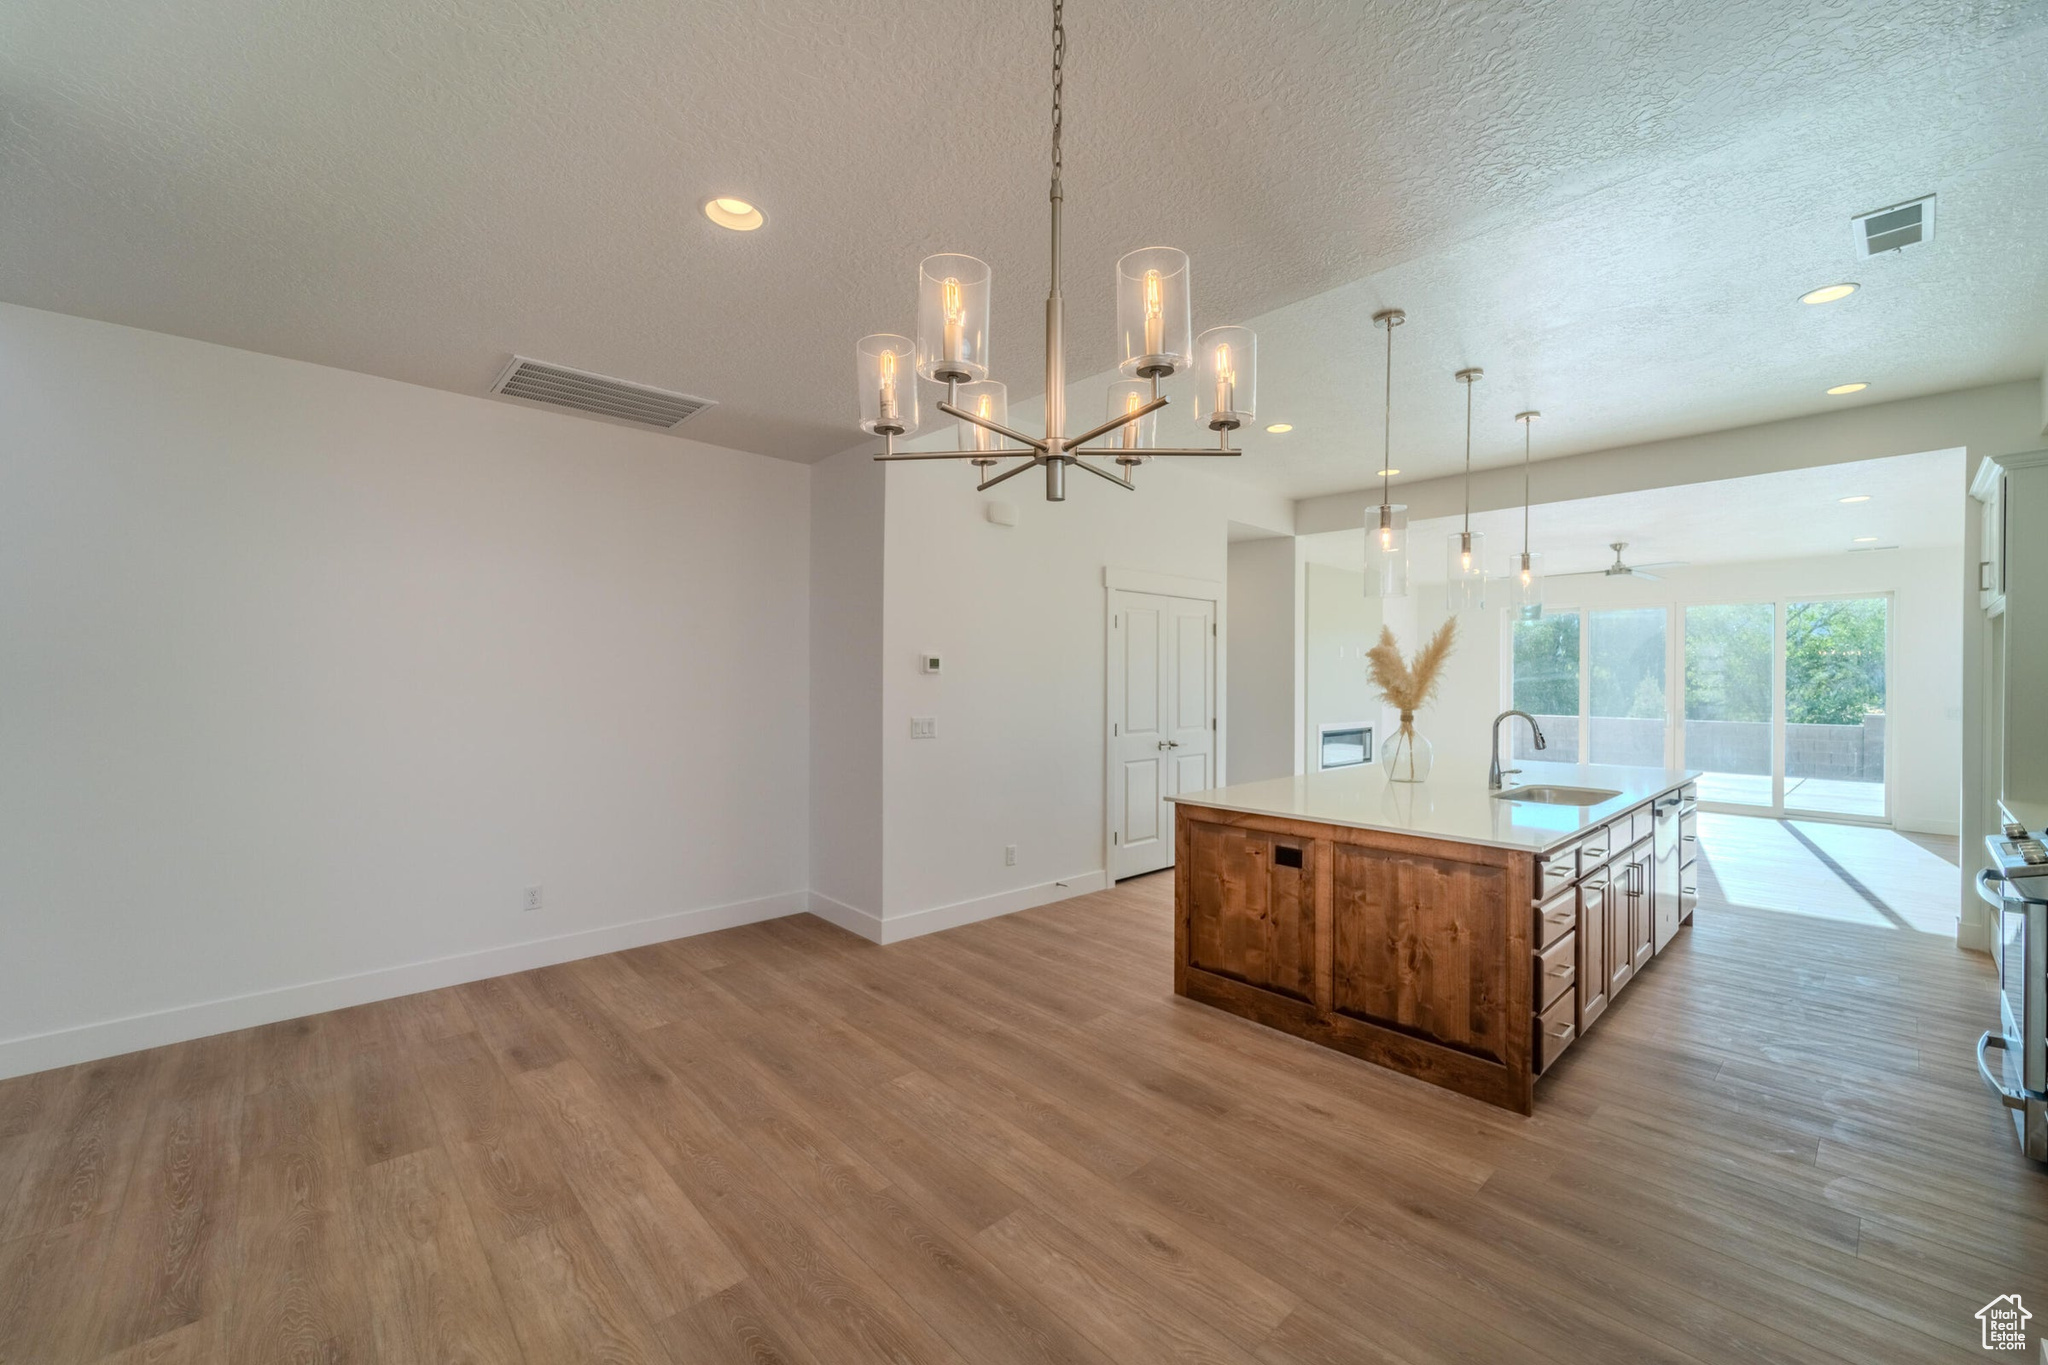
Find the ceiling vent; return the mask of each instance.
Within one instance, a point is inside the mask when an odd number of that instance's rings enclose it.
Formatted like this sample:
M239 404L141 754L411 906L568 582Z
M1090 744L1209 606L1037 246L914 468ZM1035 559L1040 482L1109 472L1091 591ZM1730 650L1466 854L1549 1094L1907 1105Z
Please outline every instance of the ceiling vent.
M516 355L491 387L492 394L575 411L619 422L670 429L712 405L712 401Z
M1929 196L1857 216L1852 221L1858 257L1865 258L1929 243L1933 240L1935 225L1935 196Z

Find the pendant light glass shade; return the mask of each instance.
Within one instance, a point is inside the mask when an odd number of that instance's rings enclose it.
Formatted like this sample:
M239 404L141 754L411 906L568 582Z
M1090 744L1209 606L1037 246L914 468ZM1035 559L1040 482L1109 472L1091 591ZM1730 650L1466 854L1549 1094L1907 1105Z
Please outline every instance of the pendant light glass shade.
M958 386L955 405L978 416L1004 425L1008 425L1007 386L1000 381L984 380ZM960 449L993 453L1004 448L1004 438L997 433L963 420L957 422Z
M914 349L908 338L892 334L871 334L857 342L857 377L861 429L871 434L905 437L916 432L918 424L918 407Z
M1405 322L1405 312L1390 307L1376 312L1372 320L1376 328L1386 331L1383 443L1379 474L1382 484L1382 504L1367 509L1365 521L1364 592L1368 598L1405 597L1408 590L1408 562L1407 507L1391 501L1389 481L1392 473L1391 438L1391 395L1393 330Z
M1139 379L1164 378L1193 364L1188 256L1183 251L1168 247L1150 247L1127 253L1116 265L1117 347L1121 373Z
M918 290L917 373L937 382L971 382L986 379L988 371L988 324L990 301L990 271L985 262L957 253L928 256L920 265Z
M1537 551L1511 556L1507 581L1508 603L1520 621L1534 621L1541 618L1543 611L1543 555Z
M1137 453L1156 447L1157 442L1157 409L1124 423L1108 435L1105 443L1116 451L1119 462L1131 457L1146 458ZM1151 382L1142 380L1114 381L1109 385L1104 420L1112 420L1143 407L1151 400Z
M1522 553L1510 561L1508 580L1509 603L1519 620L1534 621L1541 618L1543 610L1543 581L1542 556L1530 550L1531 491L1530 487L1531 439L1532 423L1541 416L1540 412L1529 410L1516 414L1516 421L1523 425L1525 438L1524 483L1524 528Z
M1484 375L1477 366L1458 370L1453 377L1466 389L1466 426L1465 463L1463 479L1465 506L1461 530L1447 537L1447 609L1453 613L1484 609L1485 600L1484 535L1471 529L1470 487L1473 405L1473 387Z
M1243 326L1224 326L1206 330L1196 341L1196 357L1199 370L1197 401L1208 412L1207 425L1212 430L1236 429L1253 421L1255 410L1256 356L1256 335Z
M1475 531L1452 532L1447 539L1447 608L1453 612L1484 609L1485 604L1484 533Z
M1408 586L1408 553L1407 506L1398 504L1384 504L1366 509L1365 521L1364 592L1367 597L1401 597L1406 595Z

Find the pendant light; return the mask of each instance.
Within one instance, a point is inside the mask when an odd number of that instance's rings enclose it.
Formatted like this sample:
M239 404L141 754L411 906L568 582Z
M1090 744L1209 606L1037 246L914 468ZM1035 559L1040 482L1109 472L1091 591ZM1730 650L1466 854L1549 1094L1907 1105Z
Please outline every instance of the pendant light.
M1407 506L1391 503L1389 493L1393 467L1391 461L1391 359L1393 330L1405 321L1405 313L1398 309L1385 309L1373 315L1373 323L1387 332L1383 451L1380 469L1383 487L1381 504L1375 509L1369 509L1365 525L1364 592L1367 597L1388 598L1406 596L1408 572Z
M1523 411L1514 418L1524 426L1525 437L1524 486L1524 546L1517 563L1512 564L1508 579L1510 604L1519 620L1532 621L1540 619L1543 613L1543 581L1542 554L1530 551L1530 434L1533 423L1541 414L1536 411Z
M1485 605L1484 535L1471 529L1470 486L1473 387L1483 375L1482 369L1472 367L1457 371L1453 377L1467 389L1467 410L1464 485L1464 511L1462 529L1449 535L1447 543L1447 609L1453 613L1483 609Z

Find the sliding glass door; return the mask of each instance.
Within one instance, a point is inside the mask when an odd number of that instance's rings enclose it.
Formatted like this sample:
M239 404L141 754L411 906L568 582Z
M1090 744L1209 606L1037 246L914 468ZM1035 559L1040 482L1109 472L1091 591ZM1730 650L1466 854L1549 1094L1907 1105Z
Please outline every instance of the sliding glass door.
M1872 597L1790 602L1786 607L1784 639L1785 763L1785 810L1883 820L1888 814L1885 745L1886 738L1888 598Z
M1536 716L1548 742L1541 754L1534 750L1529 729L1518 723L1509 727L1513 736L1512 758L1517 761L1528 759L1569 763L1580 762L1581 658L1581 617L1577 611L1547 611L1536 621L1516 621L1513 632L1512 706Z
M1701 770L1699 799L1722 804L1774 808L1777 804L1774 786L1774 603L1687 606L1683 610L1684 667L1683 767Z
M1588 612L1589 730L1589 761L1600 764L1660 767L1667 766L1667 711L1666 682L1668 609L1659 607Z
M1889 597L1871 597L1687 604L1612 609L1552 608L1536 621L1516 621L1512 628L1511 704L1538 716L1551 742L1547 752L1533 753L1525 727L1514 727L1512 758L1634 766L1681 766L1701 771L1700 800L1746 811L1880 821L1889 819L1886 738Z

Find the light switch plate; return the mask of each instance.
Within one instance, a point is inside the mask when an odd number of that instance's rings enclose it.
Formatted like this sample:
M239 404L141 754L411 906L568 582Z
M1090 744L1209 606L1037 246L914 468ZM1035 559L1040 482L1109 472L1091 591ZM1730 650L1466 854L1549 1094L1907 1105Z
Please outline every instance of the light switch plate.
M936 739L936 717L911 717L911 739Z

